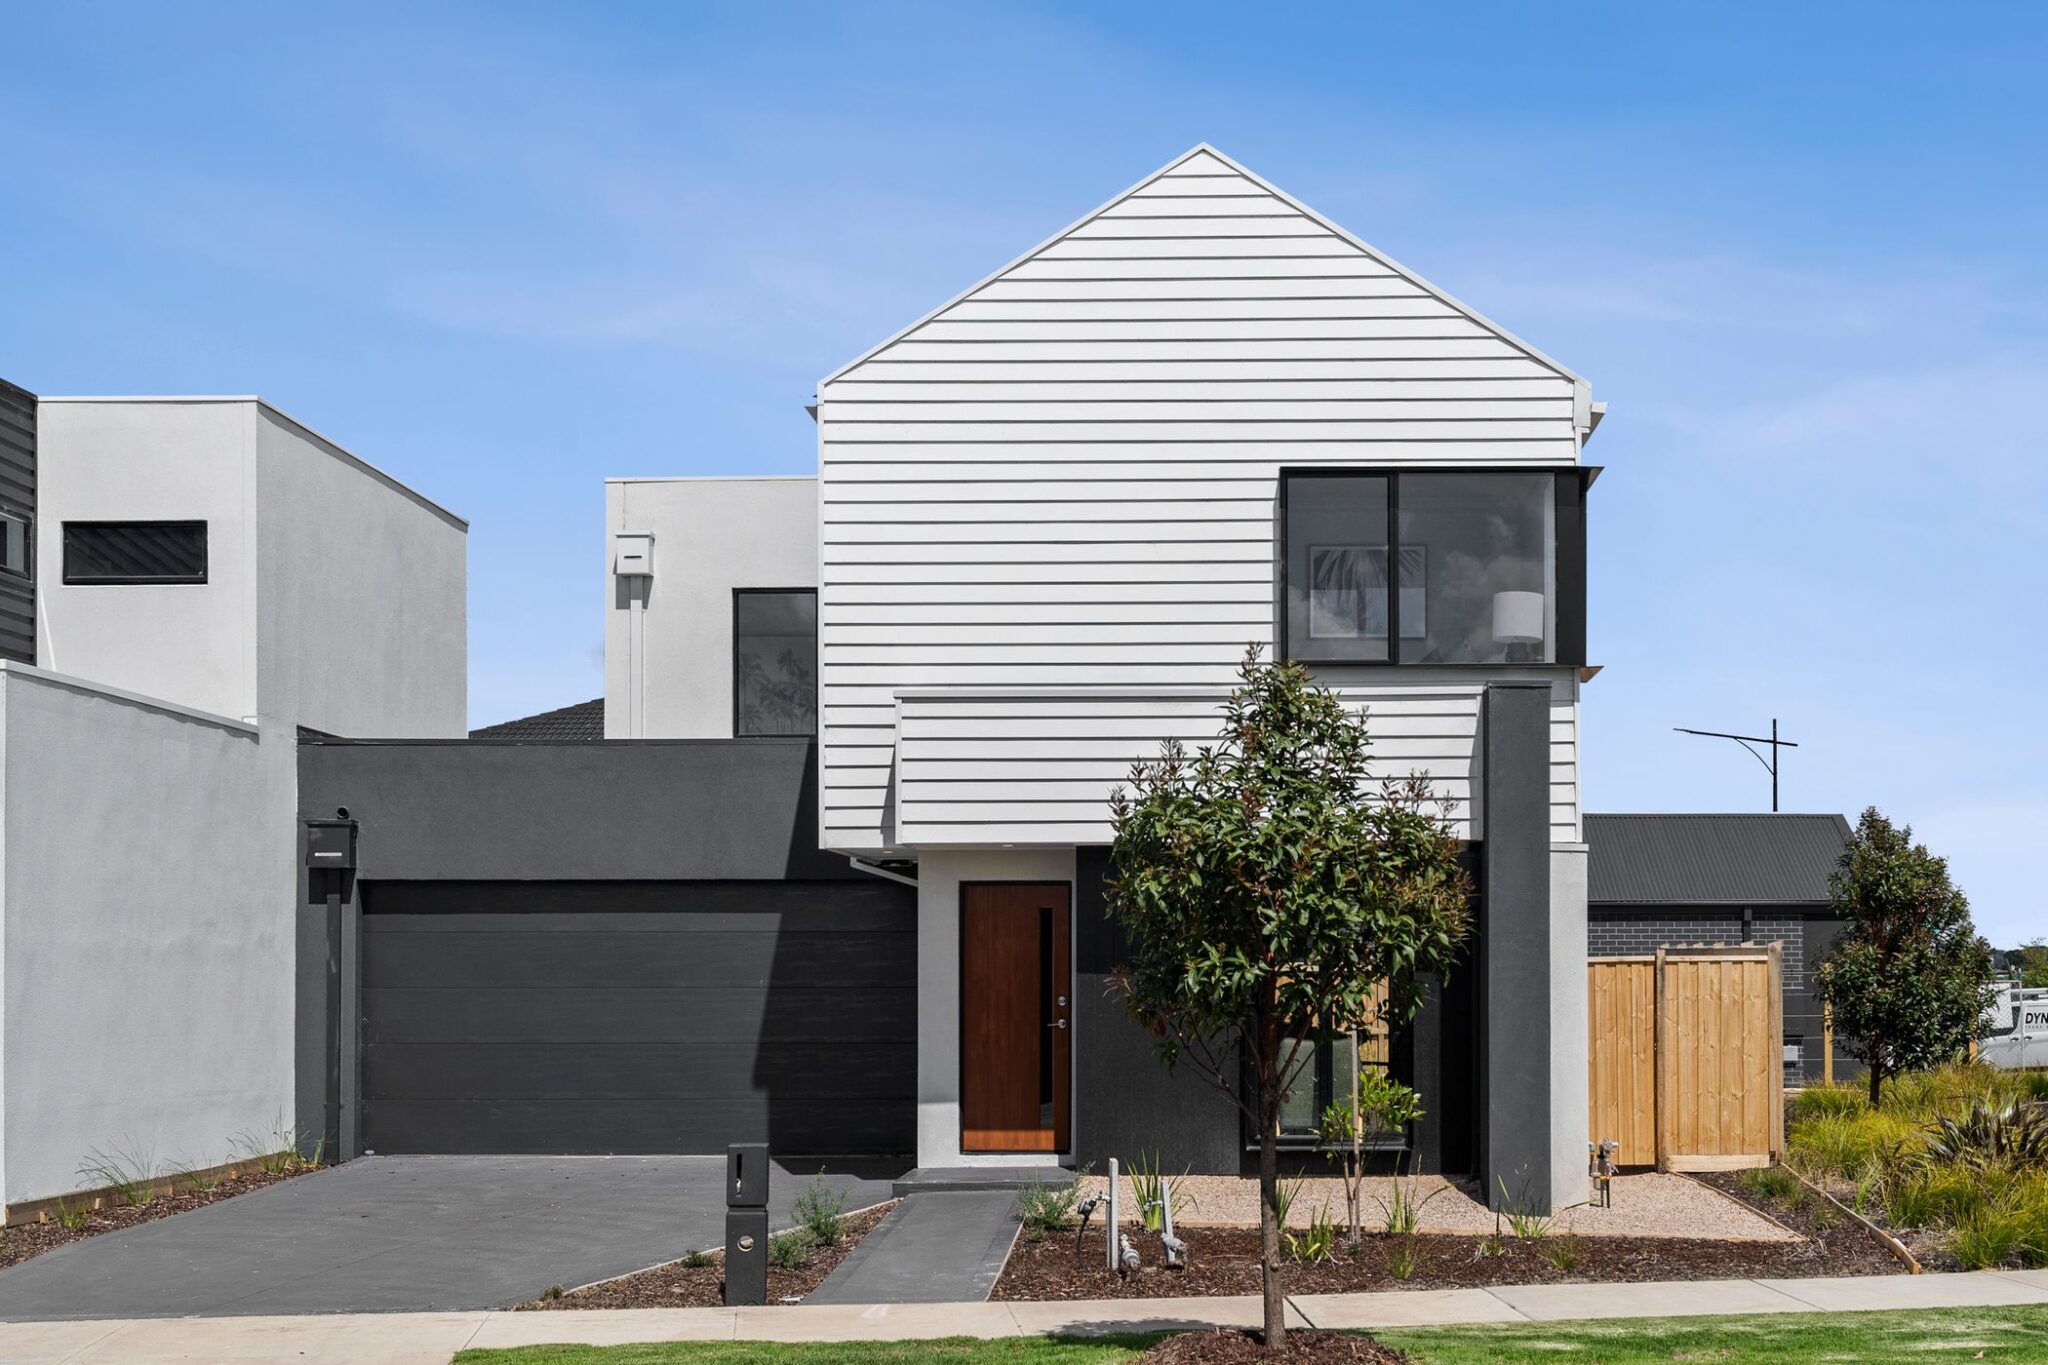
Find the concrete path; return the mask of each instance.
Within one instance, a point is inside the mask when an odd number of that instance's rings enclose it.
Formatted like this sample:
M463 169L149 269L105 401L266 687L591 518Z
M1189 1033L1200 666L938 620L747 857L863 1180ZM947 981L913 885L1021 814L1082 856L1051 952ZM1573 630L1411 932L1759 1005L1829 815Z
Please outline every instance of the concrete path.
M147 1317L408 1312L497 1308L530 1299L554 1283L575 1287L723 1244L723 1157L367 1157L179 1215L72 1244L0 1272L0 1320L129 1319ZM853 1210L887 1200L891 1170L828 1175ZM794 1172L778 1166L770 1179L776 1226L789 1226L789 1204L816 1168Z
M1019 1227L1012 1190L975 1192L935 1192L909 1194L804 1302L808 1305L861 1304L955 1303L985 1300L1000 1275Z
M1052 1333L1078 1336L1257 1324L1261 1310L1256 1296L1072 1302L806 1306L761 1308L184 1318L135 1321L0 1323L0 1359L15 1365L62 1362L91 1365L163 1359L202 1359L221 1362L293 1360L301 1365L445 1365L458 1349L564 1343L601 1345L680 1340L911 1340L953 1336L990 1337ZM1842 1279L1735 1280L1296 1296L1288 1302L1291 1325L1357 1329L1614 1318L2048 1304L2048 1270Z

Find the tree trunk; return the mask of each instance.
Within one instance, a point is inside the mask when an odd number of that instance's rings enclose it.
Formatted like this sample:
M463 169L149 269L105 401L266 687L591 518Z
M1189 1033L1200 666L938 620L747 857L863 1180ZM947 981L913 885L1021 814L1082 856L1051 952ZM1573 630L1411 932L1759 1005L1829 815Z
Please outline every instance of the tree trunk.
M1268 1349L1277 1350L1285 1346L1284 1302L1279 1279L1280 1235L1277 1212L1277 1156L1276 1125L1269 1106L1262 1103L1261 1110L1265 1116L1261 1125L1259 1172L1261 1191L1261 1244L1264 1339Z
M1285 1313L1279 1278L1280 1236L1277 1195L1277 1140L1280 1106L1279 1027L1273 1011L1273 987L1268 984L1258 1025L1259 1062L1262 1073L1259 1098L1260 1132L1259 1172L1261 1200L1262 1289L1265 1345L1270 1351L1284 1348L1286 1338Z
M1874 1112L1878 1107L1880 1102L1882 1071L1877 1064L1871 1063L1868 1069L1868 1096L1870 1105Z

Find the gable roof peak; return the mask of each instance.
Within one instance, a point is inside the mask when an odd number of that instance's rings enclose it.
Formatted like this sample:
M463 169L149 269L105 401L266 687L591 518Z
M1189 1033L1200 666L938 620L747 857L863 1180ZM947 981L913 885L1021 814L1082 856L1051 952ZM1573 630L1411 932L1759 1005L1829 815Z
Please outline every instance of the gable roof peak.
M818 383L820 388L837 380L1029 260L1170 174L1228 174L1242 177L1504 341L1576 385L1582 402L1589 401L1589 386L1581 376L1502 327L1208 143L1200 142L1151 172L1110 199L834 370ZM1217 170L1182 171L1183 166L1213 162Z

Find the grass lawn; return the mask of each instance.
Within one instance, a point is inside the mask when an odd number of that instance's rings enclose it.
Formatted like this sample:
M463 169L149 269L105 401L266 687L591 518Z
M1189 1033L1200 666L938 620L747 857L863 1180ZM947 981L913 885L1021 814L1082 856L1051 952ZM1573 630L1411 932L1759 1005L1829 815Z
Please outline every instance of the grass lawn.
M1376 1334L1381 1342L1407 1350L1420 1365L1520 1365L1524 1362L1581 1362L1585 1365L1647 1365L1651 1362L1697 1362L1712 1365L1788 1365L1824 1361L1832 1365L1963 1360L2048 1362L2048 1307L1647 1320L1391 1331ZM963 1365L1118 1365L1135 1357L1145 1343L1129 1340L1088 1342L1014 1338L994 1341L958 1339L925 1342L790 1344L756 1342L655 1344L615 1347L541 1346L502 1351L463 1351L456 1365L895 1365L899 1362L945 1361Z

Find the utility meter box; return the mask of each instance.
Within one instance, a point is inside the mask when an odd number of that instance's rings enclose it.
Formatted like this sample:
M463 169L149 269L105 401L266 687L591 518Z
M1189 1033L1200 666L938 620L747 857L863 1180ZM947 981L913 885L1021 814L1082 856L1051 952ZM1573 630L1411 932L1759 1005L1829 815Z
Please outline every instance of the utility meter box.
M615 574L621 577L652 577L654 533L639 531L621 531L614 534Z

